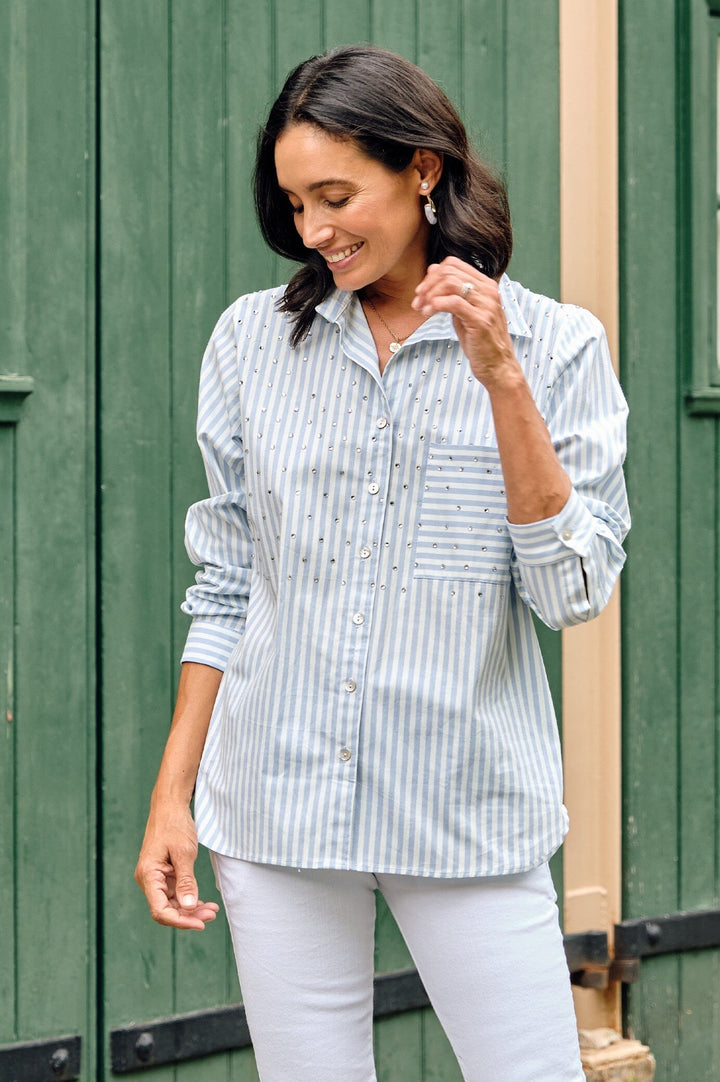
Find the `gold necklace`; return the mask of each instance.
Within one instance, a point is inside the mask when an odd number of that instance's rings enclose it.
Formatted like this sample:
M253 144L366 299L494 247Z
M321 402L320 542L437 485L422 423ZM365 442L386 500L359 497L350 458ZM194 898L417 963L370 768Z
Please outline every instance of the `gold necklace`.
M377 309L372 300L367 294L364 294L364 298L370 306L382 324L390 335L392 340L389 346L390 351L393 355L400 349L402 344L410 335L402 337L395 334L383 318Z

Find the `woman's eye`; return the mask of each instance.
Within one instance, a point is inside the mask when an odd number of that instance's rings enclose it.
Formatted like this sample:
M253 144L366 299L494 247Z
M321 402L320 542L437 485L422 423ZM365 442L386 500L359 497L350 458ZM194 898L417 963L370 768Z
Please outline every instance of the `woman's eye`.
M303 212L303 207L302 205L298 206L295 206L291 204L291 208L293 215L297 215Z
M349 197L344 197L337 201L332 201L328 200L328 206L335 209L340 208L346 205L349 201Z

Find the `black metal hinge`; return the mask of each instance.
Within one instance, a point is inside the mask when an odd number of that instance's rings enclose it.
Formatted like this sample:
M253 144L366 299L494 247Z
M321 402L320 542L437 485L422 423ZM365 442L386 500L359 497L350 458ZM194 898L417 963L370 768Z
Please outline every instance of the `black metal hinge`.
M243 1006L239 1004L184 1014L140 1024L112 1029L110 1036L111 1068L114 1073L121 1074L145 1068L182 1062L215 1053L241 1049L252 1045ZM377 976L374 981L374 1018L378 1019L429 1007L430 1002L417 970L410 969ZM606 933L589 932L564 937L566 955L570 969L580 971L607 962L608 945Z
M81 1037L77 1035L10 1044L0 1046L0 1081L5 1082L74 1082L80 1077L81 1053Z
M250 1047L251 1041L243 1006L238 1004L179 1015L138 1025L116 1028L110 1033L111 1068L114 1073L121 1074L144 1068L182 1062L215 1053ZM374 982L374 1018L381 1018L428 1007L429 1001L419 976L414 969L377 976Z
M615 926L615 957L620 960L651 957L657 955L720 947L720 908L698 911L690 911L654 917L622 921Z

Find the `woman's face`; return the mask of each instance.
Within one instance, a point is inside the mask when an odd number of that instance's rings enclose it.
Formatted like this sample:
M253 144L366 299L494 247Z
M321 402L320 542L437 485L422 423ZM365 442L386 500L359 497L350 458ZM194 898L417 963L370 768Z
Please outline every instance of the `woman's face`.
M415 286L425 273L427 262L428 225L422 210L420 183L425 177L426 158L417 150L409 166L399 174L367 156L352 139L338 139L312 124L302 123L287 128L276 141L275 160L278 183L292 204L296 226L305 246L316 250L326 259L336 285L343 290L358 290L373 283Z

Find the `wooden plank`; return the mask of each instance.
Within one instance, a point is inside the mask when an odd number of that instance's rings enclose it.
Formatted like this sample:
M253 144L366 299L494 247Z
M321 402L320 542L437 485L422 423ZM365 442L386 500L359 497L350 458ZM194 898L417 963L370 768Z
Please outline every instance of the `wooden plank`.
M394 3L382 3L372 4L371 9L372 22L371 26L373 43L397 53L410 61L417 62L418 48L417 0L394 0Z
M15 844L16 822L15 791L15 756L14 631L16 619L14 594L15 544L15 477L14 426L0 425L0 745L0 816L4 825L0 837L0 910L5 914L4 933L0 940L0 971L5 975L0 984L0 1043L10 1043L16 1038L15 1009L17 975L15 971L16 925L21 916L15 906Z
M377 1082L419 1082L422 1078L422 1017L424 1012L412 1012L376 1022L374 1028L375 1057Z
M414 962L383 896L377 892L376 897L375 955L375 972L380 973L398 971L414 967Z
M135 0L122 5L101 6L102 75L101 98L103 143L102 170L101 273L105 298L100 349L102 430L103 750L104 817L103 828L105 1028L138 1018L172 1013L174 1002L172 972L173 934L151 922L146 904L131 877L171 711L174 669L171 656L170 478L169 259L169 12L166 3L149 5ZM159 1068L156 1082L171 1082L173 1069Z
M629 0L620 6L620 216L621 376L630 403L631 415L627 476L634 521L628 546L629 558L623 586L623 637L624 917L678 909L678 716L677 658L679 650L677 584L680 560L677 544L677 341L675 264L665 256L677 246L675 126L675 12L646 0ZM679 1079L678 1036L680 963L676 957L643 962L639 983L628 988L626 1022L656 1055L661 1079Z
M92 955L94 934L94 842L93 525L87 494L93 492L93 212L94 203L92 153L94 85L93 10L85 1L65 0L47 10L13 1L10 5L10 125L12 149L20 152L11 165L11 231L9 256L14 276L11 367L35 378L35 391L25 405L17 427L16 566L16 776L17 1036L22 1040L64 1033L84 1034L89 1071L94 1065L94 986L86 959Z
M15 908L15 696L14 692L15 560L15 475L14 426L0 424L0 733L0 815L3 825L0 841L0 909L5 915L5 933L0 939L0 971L6 975L0 983L0 1043L9 1043L16 1038L15 1019L16 974L15 969L16 926L19 915ZM24 192L24 175L15 156L20 149L14 136L18 126L17 104L25 105L24 94L13 93L13 61L17 65L17 47L14 40L10 4L0 7L0 121L0 239L0 371L13 371L19 362L13 337L13 326L17 318L13 304L18 270L12 238L14 211L13 198L18 188Z
M480 155L501 172L506 166L506 94L507 60L505 48L505 0L464 0L462 15L463 34L461 59L462 79L461 105L468 131Z
M663 254L675 245L675 156L668 120L673 110L674 27L671 17L656 18L652 36L643 32L658 6L634 0L622 12L621 156L624 184L621 194L621 374L633 414L627 472L634 519L624 591L624 754L626 825L626 892L624 915L628 917L677 909L677 768L676 739L678 708L676 661L679 651L676 586L679 563L676 541L678 448L676 438L677 397L675 344L675 272Z
M309 0L300 7L292 0L275 0L274 45L275 82L278 91L286 76L297 64L313 55L324 52L323 29L323 6L320 0Z
M708 552L718 553L720 516L718 460L719 418L690 417L681 407L679 422L680 481L679 489L680 582L678 692L680 711L678 721L680 814L679 819L679 896L681 909L696 909L716 903L720 889L717 864L709 856L708 839L713 839L713 851L718 852L718 735L717 731L719 623L718 593L720 589L718 560L708 561ZM691 19L691 55L679 69L679 77L704 81L693 88L692 103L705 102L704 107L690 107L693 132L692 183L682 189L692 208L694 234L683 255L695 260L699 271L694 275L692 297L680 315L686 328L692 328L692 356L705 362L714 349L714 334L709 334L715 321L716 274L713 266L703 273L702 253L711 254L708 237L715 238L716 155L714 151L715 109L706 99L706 78L717 67L717 40L710 32L705 0L693 0L685 12ZM680 1072L683 1076L707 1080L717 1077L720 1066L720 951L701 951L680 958L680 1004L678 1030ZM679 383L682 388L684 356L678 356Z
M371 38L371 5L370 0L364 0L350 6L342 0L326 0L324 12L324 48L328 49L352 42L369 42Z
M227 0L225 46L225 195L227 244L226 265L226 303L243 293L273 285L277 282L275 259L262 240L256 223L251 182L257 135L287 72L278 72L272 50L273 8L271 4L251 4L243 0ZM250 48L240 48L239 43L250 43Z
M528 287L551 296L558 296L560 287L559 268L559 32L557 0L508 0L506 9L507 105L507 174L511 209L515 233L515 251L510 272Z
M462 108L463 72L463 9L462 0L446 0L443 6L442 18L437 19L437 7L433 0L417 0L418 9L417 26L417 64L439 84L458 109Z
M446 1035L433 1011L428 1010L422 1013L422 1036L423 1058L422 1082L462 1082L462 1074Z
M260 1082L254 1057L252 1050L246 1050L235 1054L231 1057L230 1070L228 1082Z
M680 1065L679 1079L691 1077L699 1082L717 1082L720 1058L720 950L687 953L681 960L680 975L682 994L682 1004L678 1021L678 1058Z

